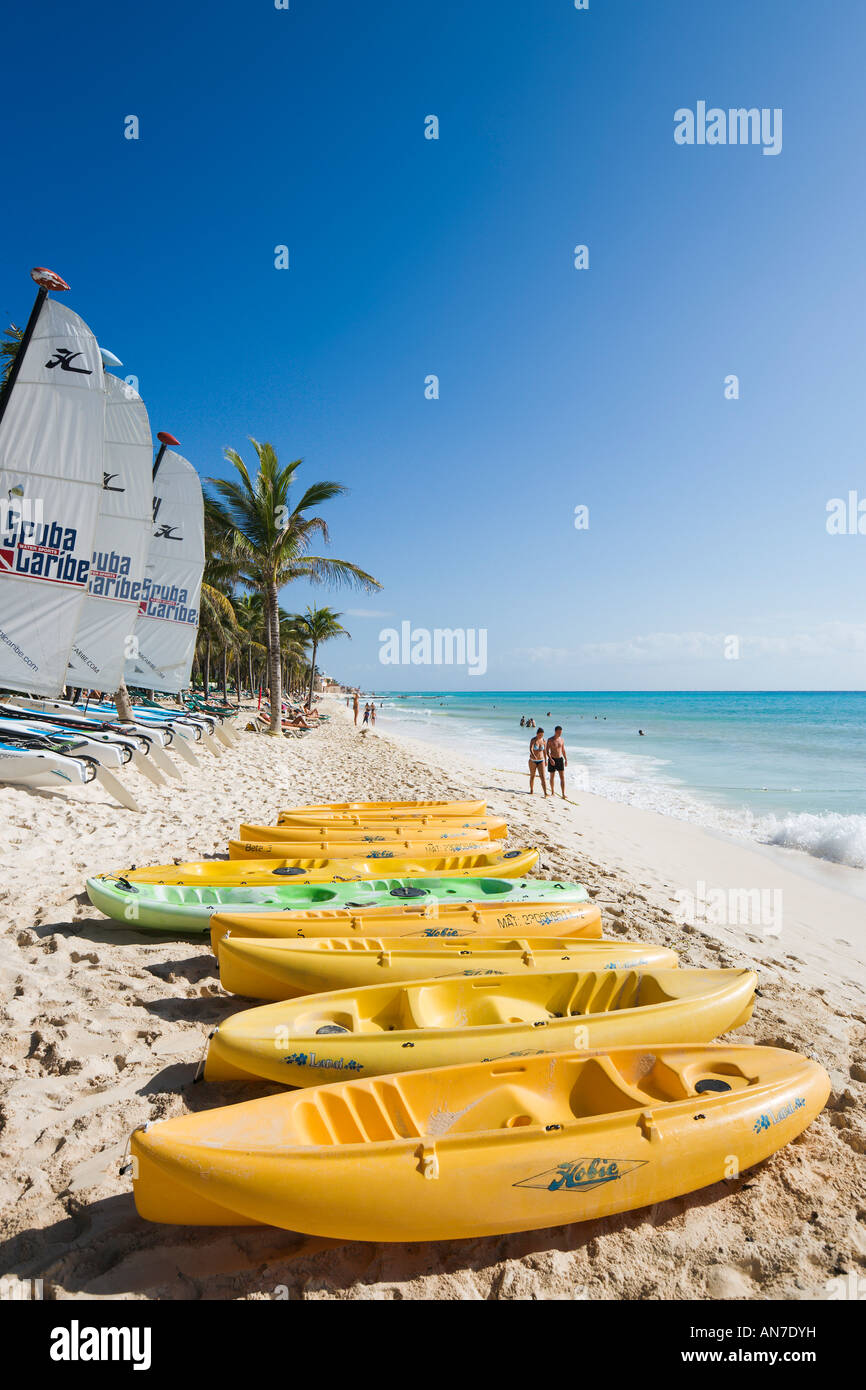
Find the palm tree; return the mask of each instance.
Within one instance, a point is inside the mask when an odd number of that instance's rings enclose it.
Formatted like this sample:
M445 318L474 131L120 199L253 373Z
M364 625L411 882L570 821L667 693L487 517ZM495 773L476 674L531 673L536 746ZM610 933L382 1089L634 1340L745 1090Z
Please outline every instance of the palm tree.
M265 641L264 604L261 594L254 593L236 596L233 601L234 610L240 631L240 645L246 654L247 664L247 676L251 693L255 689L254 668L254 659L268 654Z
M213 513L219 520L224 541L229 543L239 583L263 596L271 709L270 733L280 734L282 689L280 626L278 589L295 579L349 585L371 591L382 587L373 577L351 562L308 554L313 537L328 539L327 523L314 510L347 490L337 482L313 482L293 506L291 499L292 487L301 459L281 466L272 445L249 439L258 457L258 470L254 479L237 451L227 448L224 453L238 475L228 479L209 478L218 496L209 499Z
M305 614L299 620L305 624L312 642L308 699L308 703L311 707L315 675L317 650L319 645L338 636L352 636L340 623L341 614L328 607L315 608L308 606Z
M12 322L4 332L0 344L0 385L4 385L8 377L15 359L18 353L23 334L23 330Z
M288 615L280 609L280 643L281 657L285 673L285 687L289 693L295 694L305 683L308 660L309 634L298 615Z
M232 590L238 576L237 562L232 550L232 536L226 534L221 517L213 511L210 501L205 499L205 560L199 609L199 626L196 654L203 681L203 693L207 700L210 680L212 648L222 654L223 682L223 695L225 701L228 652L238 648L240 635L238 621L232 598Z

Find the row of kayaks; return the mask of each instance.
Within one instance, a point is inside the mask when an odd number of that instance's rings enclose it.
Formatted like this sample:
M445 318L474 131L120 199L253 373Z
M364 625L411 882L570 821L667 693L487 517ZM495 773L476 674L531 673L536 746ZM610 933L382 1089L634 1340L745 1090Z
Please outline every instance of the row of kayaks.
M322 827L322 847L332 863L374 865L354 881L280 882L276 873L290 861L233 858L215 868L270 872L276 881L208 879L205 864L137 869L88 880L92 901L126 927L209 933L225 991L257 1003L226 1018L209 1038L203 1071L206 1082L278 1084L299 1089L144 1126L131 1137L136 1208L146 1219L183 1224L269 1224L329 1237L380 1240L444 1239L533 1229L629 1210L730 1178L732 1153L741 1172L791 1140L817 1115L827 1098L830 1082L818 1063L781 1049L712 1043L750 1018L758 980L752 969L680 969L676 953L663 945L603 939L600 913L582 885L518 877L427 876L376 878L375 841L340 839L341 834L425 821L425 838L486 817L485 803L345 803L285 811L272 829ZM329 853L339 843L359 846L344 857Z
M204 748L218 756L221 747L232 748L236 739L227 717L200 710L173 711L154 705L134 705L132 722L119 721L115 706L106 702L77 703L20 697L0 701L0 784L40 789L79 786L95 781L118 802L133 811L141 808L117 774L130 765L156 785L164 786L167 778L181 778L172 754L191 766L198 766L197 750Z

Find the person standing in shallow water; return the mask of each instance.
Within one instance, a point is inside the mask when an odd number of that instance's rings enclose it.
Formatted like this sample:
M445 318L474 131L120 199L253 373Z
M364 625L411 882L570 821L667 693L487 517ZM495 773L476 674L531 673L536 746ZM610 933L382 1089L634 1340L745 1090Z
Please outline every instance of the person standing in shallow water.
M543 729L538 728L530 742L529 755L530 795L533 794L535 776L539 775L545 799L547 795L547 788L544 770L545 745L543 735Z
M565 791L564 772L567 765L567 760L561 726L556 726L552 737L547 740L546 751L547 753L551 795L555 795L554 786L555 773L559 773L562 798L566 800Z

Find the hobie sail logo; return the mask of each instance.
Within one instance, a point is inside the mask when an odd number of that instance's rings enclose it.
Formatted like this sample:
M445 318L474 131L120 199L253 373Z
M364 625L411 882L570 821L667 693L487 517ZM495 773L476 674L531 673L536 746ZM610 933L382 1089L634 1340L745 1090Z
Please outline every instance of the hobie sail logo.
M76 554L78 534L76 528L64 525L54 520L46 522L28 519L24 512L5 507L0 512L0 574L13 574L81 588L87 587L91 561Z
M617 1180L641 1166L645 1166L645 1161L635 1160L616 1160L600 1157L587 1157L562 1163L555 1168L516 1183L512 1186L536 1188L552 1192L563 1190L588 1190Z
M177 525L172 523L162 522L154 532L154 538L161 539L168 539L178 541L183 541L183 536L174 533L177 531ZM154 495L153 502L153 519L154 525L156 525L158 514L162 505L163 498Z
M70 349L56 348L51 358L44 364L46 369L52 370L58 367L63 371L83 375L93 375L92 370L85 367L72 365L76 359L83 357L82 352L78 351L74 352Z

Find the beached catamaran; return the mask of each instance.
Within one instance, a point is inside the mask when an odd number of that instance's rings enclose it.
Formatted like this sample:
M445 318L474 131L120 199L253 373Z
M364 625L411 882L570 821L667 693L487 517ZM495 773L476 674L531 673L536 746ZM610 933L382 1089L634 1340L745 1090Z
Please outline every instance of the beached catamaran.
M137 811L138 804L112 771L131 763L157 785L180 774L164 749L171 744L186 762L197 763L189 745L198 741L215 752L214 721L196 715L179 720L162 711L135 708L133 723L120 723L113 705L74 707L61 698L66 684L115 690L123 683L125 665L138 663L131 677L151 689L178 693L189 681L194 654L203 561L203 503L200 483L193 467L166 447L175 437L161 434L162 448L153 466L150 428L144 403L132 386L103 369L120 362L101 348L86 323L48 293L67 291L67 283L52 271L36 267L37 298L0 399L0 688L22 694L0 710L0 782L39 788L83 783L95 779L122 805ZM153 496L156 473L160 471L159 496Z

